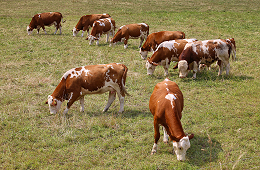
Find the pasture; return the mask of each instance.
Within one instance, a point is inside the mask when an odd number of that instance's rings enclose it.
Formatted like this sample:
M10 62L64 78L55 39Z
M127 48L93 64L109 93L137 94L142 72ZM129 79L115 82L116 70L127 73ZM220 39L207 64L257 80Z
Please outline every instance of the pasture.
M0 0L0 106L0 169L260 169L259 156L260 108L260 61L259 57L260 23L260 3L256 0L249 1L245 0L218 1L208 0L170 1L145 0L141 1L133 0L125 1L121 0L105 1L74 0L70 1L62 0L29 1L19 0ZM173 31L182 31L186 34L186 38L197 38L198 40L235 38L237 49L237 59L230 62L231 68L229 77L224 74L217 76L218 69L213 63L211 71L203 70L197 74L197 79L192 79L191 72L186 79L178 79L178 70L173 70L174 63L170 64L169 79L175 81L179 86L184 96L184 105L182 125L186 133L194 133L194 138L190 140L191 146L187 153L187 159L184 163L177 161L176 156L172 154L172 144L164 144L161 137L158 143L158 151L155 155L151 155L151 151L154 141L153 117L148 108L149 99L155 85L165 79L163 68L158 65L153 76L146 76L145 60L141 60L138 47L140 40L129 40L128 50L123 48L123 42L111 47L105 41L106 36L102 36L99 46L89 45L89 41L85 40L87 34L80 38L81 32L76 37L72 37L72 30L82 15L98 13L109 13L116 22L117 27L127 24L145 22L150 26L150 33L166 30ZM118 114L119 106L118 96L107 113L101 113L107 102L108 94L85 96L85 112L81 114L79 102L75 102L69 111L66 123L62 122L60 115L51 115L46 104L47 97L54 91L64 73L71 68L87 65L112 63L116 62L125 64L129 68L126 83L127 92L132 95L125 98L125 110L122 114ZM34 29L32 36L28 36L26 29L34 15L38 13L60 11L67 22L62 23L62 34L53 35L55 28L46 26L47 36L41 28L39 36ZM64 101L60 113L66 108Z

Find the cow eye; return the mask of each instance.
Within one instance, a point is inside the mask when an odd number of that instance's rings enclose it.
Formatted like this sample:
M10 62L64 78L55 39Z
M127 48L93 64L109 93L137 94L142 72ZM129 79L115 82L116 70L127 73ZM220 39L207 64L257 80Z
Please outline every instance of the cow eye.
M182 147L180 147L179 150L182 150Z

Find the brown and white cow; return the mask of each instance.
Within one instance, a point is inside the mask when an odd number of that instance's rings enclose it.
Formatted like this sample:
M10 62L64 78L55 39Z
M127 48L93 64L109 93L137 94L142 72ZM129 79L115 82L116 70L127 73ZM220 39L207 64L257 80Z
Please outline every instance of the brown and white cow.
M92 31L91 29L91 34L85 39L89 39L89 45L90 45L95 41L93 40L97 40L96 45L99 45L99 38L100 38L102 34L106 34L107 36L106 42L109 42L109 35L110 33L113 37L114 36L115 30L115 20L114 20L111 18L106 18L102 19L94 21Z
M224 39L217 39L215 40L211 40L199 41L187 44L185 48L181 54L179 58L178 66L179 70L179 76L180 78L184 78L188 75L188 70L191 69L193 70L193 78L196 78L196 74L199 69L199 64L204 64L209 67L213 62L218 61L219 69L218 76L221 75L223 68L224 64L226 67L226 75L229 75L230 65L229 61L230 55L232 49L231 44ZM189 68L189 64L193 63L193 68Z
M177 40L165 41L161 43L153 54L151 58L147 58L146 64L147 72L148 75L152 75L156 67L156 66L160 65L163 66L165 72L165 76L168 76L168 70L171 61L177 61L179 60L179 56L182 52L186 44L190 42L194 42L198 40L194 39L183 39L181 40Z
M124 47L125 49L129 46L127 45L128 39L136 39L140 38L140 43L139 48L140 48L144 40L145 39L146 39L149 34L149 26L145 23L140 23L138 24L130 24L122 26L119 29L115 35L110 41L111 43L116 44L118 42L124 41Z
M63 19L63 18L62 14L59 12L50 12L46 13L40 13L33 16L32 19L29 25L27 28L28 35L32 34L33 29L37 29L37 34L39 34L39 31L41 27L44 31L46 35L47 33L45 29L45 26L49 26L53 25L57 28L56 29L54 33L55 34L56 34L58 29L60 29L60 35L61 33L61 26L62 28L60 21L61 23L61 20L64 24Z
M47 104L49 105L50 113L54 114L58 112L63 101L68 100L67 106L63 113L65 116L71 106L75 101L80 100L81 107L81 111L84 111L84 95L91 94L101 94L109 91L108 102L103 111L103 112L107 111L112 103L115 99L117 94L119 98L120 103L120 107L119 111L121 114L124 110L124 102L125 94L127 94L125 87L125 83L128 69L125 65L116 63L112 63L110 64L92 65L80 67L78 68L74 68L66 72L62 77L61 81L56 88L52 94L48 96Z
M153 51L154 52L157 48L159 44L165 41L181 39L183 39L185 38L185 34L183 32L179 31L159 31L161 32L157 32L149 34L145 42L141 48L140 49L141 58L144 60L147 58L147 55L149 51Z
M112 17L108 14L104 14L106 13L102 14L98 14L86 15L82 16L75 27L72 31L73 31L73 36L76 36L81 29L82 31L81 37L83 37L84 31L85 33L86 29L89 37L89 28L91 28L95 20L98 20L103 18L107 18Z
M182 114L184 103L183 95L178 86L175 82L171 81L167 77L165 80L157 84L156 85L152 94L150 98L149 104L149 108L154 117L154 143L151 154L157 153L157 143L160 137L159 126L162 125L164 132L164 136L163 140L166 144L168 141L168 134L173 143L173 147L175 152L177 156L177 160L184 161L187 149L190 148L190 141L188 141L194 137L194 135L186 136L183 130L181 122Z

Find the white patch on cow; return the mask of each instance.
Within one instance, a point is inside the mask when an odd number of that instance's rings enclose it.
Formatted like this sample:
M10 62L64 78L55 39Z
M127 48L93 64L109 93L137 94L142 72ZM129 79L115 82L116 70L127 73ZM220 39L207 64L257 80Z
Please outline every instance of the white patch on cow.
M105 25L105 23L104 22L96 21L100 24L99 25L104 27ZM103 19L103 21L104 21L104 20Z
M90 70L86 69L84 68L86 67L80 67L82 68L78 71L75 70L75 68L71 69L65 73L62 77L63 78L67 79L67 78L70 74L70 78L72 78L76 77L76 78L82 75L83 71L85 74L85 76L90 75L91 75L90 72Z
M73 92L70 93L70 98L67 100L70 101L71 100L73 96Z
M120 27L119 30L123 28L124 27L126 26L124 25Z
M173 108L174 108L173 101L177 99L175 95L177 94L173 95L175 94L168 94L164 97L169 100L170 100L172 107ZM169 89L166 90L169 91Z
M188 64L186 60L182 60L178 62L179 76L181 78L183 78L187 76L188 72Z
M139 23L139 24L144 26L147 27L148 27L148 25L144 23Z
M173 142L173 147L175 152L177 156L177 160L182 161L183 161L187 158L185 158L186 154L186 152L190 147L190 143L189 138L190 137L186 136L184 137L178 142Z

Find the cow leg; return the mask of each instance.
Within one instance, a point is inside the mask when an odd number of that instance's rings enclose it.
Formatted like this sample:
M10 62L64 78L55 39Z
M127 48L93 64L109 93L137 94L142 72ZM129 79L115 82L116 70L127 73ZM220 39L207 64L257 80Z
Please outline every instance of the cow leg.
M122 93L119 92L121 91L117 91L118 96L119 98L120 106L119 113L122 113L124 110L124 96L126 96Z
M109 31L106 35L106 43L110 42L109 41L109 36L110 32Z
M41 28L37 29L37 34L39 34L40 29Z
M104 112L106 112L109 108L115 99L116 97L116 92L114 91L110 91L109 93L108 102L103 111Z
M47 33L45 29L45 26L43 25L41 26L45 33L46 35Z
M83 112L84 112L84 96L83 96L78 100L80 100L80 104L81 106L80 111Z
M193 64L193 77L191 78L195 79L196 78L196 74L199 69L199 64L198 63L194 61Z
M164 143L168 143L168 139L169 137L165 128L164 126L163 128L164 134L163 141Z
M80 92L78 92L74 91L76 92L71 92L69 98L66 109L64 110L63 115L64 116L68 113L69 109L74 102L80 97Z
M156 120L154 120L154 132L155 130L154 137L154 143L151 154L155 154L157 151L157 143L160 137L159 126L160 125L158 125Z
M141 38L139 47L137 48L141 48L142 44L144 40L144 38Z
M218 60L217 63L219 67L218 77L219 76L222 74L223 68L223 62L220 60Z
M62 34L62 30L61 32L62 27L61 24L59 24L60 34Z

